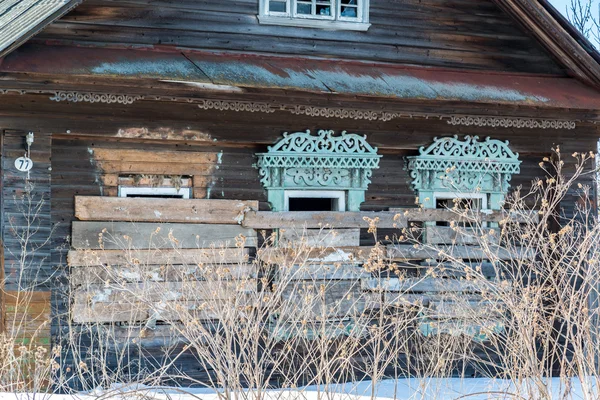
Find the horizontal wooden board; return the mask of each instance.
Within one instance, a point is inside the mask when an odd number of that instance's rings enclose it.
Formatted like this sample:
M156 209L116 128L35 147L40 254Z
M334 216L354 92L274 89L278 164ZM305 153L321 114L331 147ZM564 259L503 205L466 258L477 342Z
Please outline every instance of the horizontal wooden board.
M243 218L245 212L258 209L258 201L219 200L191 199L126 198L91 196L75 196L75 217L81 220L105 221L159 222L225 224L238 224Z
M486 248L475 246L456 246L434 245L436 246L399 244L400 245L387 245L387 257L391 259L420 260L418 259L440 259L444 260L453 259L462 259L483 260L487 259L498 260L524 259L533 257L534 253L529 249L519 248L509 249L498 246L491 245Z
M69 281L72 287L94 284L101 284L113 282L127 283L142 282L159 282L187 280L191 279L217 281L226 280L244 280L256 278L258 274L256 265L250 264L218 264L209 266L187 265L145 265L113 266L109 268L105 266L86 266L74 267L70 269Z
M413 208L394 208L389 211L371 212L259 212L247 212L241 225L257 229L293 228L297 229L308 228L367 228L374 226L381 228L406 228L410 221L421 222L451 221L466 222L471 220L485 222L499 222L503 221L518 222L528 222L537 221L537 213L533 211L526 214L510 215L503 211L493 211L467 214L463 215L450 210Z
M497 283L478 281L472 281L456 279L425 278L405 278L407 279L393 278L377 279L377 278L362 280L361 285L364 290L370 290L396 292L404 292L408 293L413 292L479 292L483 290L489 291L494 289L494 285L500 285L503 283Z
M360 315L368 308L375 308L379 305L376 301L375 293L366 293L361 290L360 280L352 279L350 280L299 281L291 283L282 289L282 305L277 311L279 318L294 321L300 321L305 320L310 321L317 320L321 321L330 318L351 318Z
M215 168L215 164L196 164L174 163L164 162L160 163L156 162L142 162L120 161L102 161L95 164L105 173L110 174L137 174L160 175L212 175Z
M278 244L283 247L290 246L294 247L300 245L319 247L339 247L358 246L360 243L360 229L280 229L278 233Z
M432 226L430 227L424 227L424 233L425 243L430 244L467 244L471 245L475 244L488 243L497 244L499 241L499 237L500 233L499 229L485 228L476 228L456 227L456 228L441 226Z
M401 228L407 226L402 220L397 221L393 218L399 213L383 212L322 212L250 212L246 213L242 222L243 226L256 229L275 229L279 228L288 229L301 229L305 228L309 229L322 228L369 228L369 220L379 219L376 223L377 227L384 228Z
M370 278L371 274L362 266L358 265L337 263L328 264L327 263L311 263L299 265L292 265L280 266L277 270L277 281L316 280L330 280Z
M358 246L354 247L326 248L303 247L294 249L290 248L279 248L271 247L257 250L257 259L261 262L267 264L303 265L314 264L332 264L336 263L351 264L359 264L364 262L369 259L373 247L367 246ZM383 251L385 254L385 247Z
M237 225L205 224L171 224L149 223L117 222L74 221L72 225L72 246L76 249L169 249L177 248L186 249L208 248L236 247L236 237L243 241L243 247L257 247L257 235L255 230Z
M141 162L168 163L197 164L208 164L217 162L218 156L216 152L202 152L180 151L170 151L148 150L129 149L99 148L97 147L93 149L93 157L99 161L118 161Z
M179 265L216 264L243 264L247 262L249 253L247 249L163 249L159 250L135 250L131 251L119 250L72 250L68 252L67 263L69 267L83 266L143 264L148 265L164 264Z
M160 321L165 320L178 320L189 315L202 319L211 319L219 317L224 312L232 312L225 307L240 307L245 308L252 305L254 301L252 295L256 290L256 281L238 282L209 282L196 281L192 282L148 282L136 284L124 284L112 287L101 284L89 286L75 290L71 312L73 322L80 323L132 322L152 319Z
M534 210L528 211L521 211L517 213L503 210L458 211L447 209L404 208L390 208L389 212L400 214L398 218L402 217L409 221L422 222L467 222L471 221L480 222L502 222L525 223L537 222L539 218L538 212Z

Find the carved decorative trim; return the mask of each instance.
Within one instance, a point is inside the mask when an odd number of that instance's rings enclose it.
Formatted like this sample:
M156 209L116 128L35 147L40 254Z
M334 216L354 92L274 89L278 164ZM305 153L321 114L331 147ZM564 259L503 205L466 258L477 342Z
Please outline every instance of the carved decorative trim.
M278 109L267 103L254 102L234 101L206 100L200 100L198 106L200 108L206 110L232 111L241 112L243 111L248 112L252 112L273 113Z
M504 195L508 190L510 180L513 174L519 174L521 163L518 159L518 153L514 153L508 146L508 141L493 140L488 137L483 142L479 142L478 136L465 136L464 141L455 136L451 137L435 138L433 144L427 147L421 147L418 156L408 157L408 166L412 180L412 185L421 198L424 192L441 191L475 193L495 193Z
M136 95L67 91L57 91L10 89L0 89L0 94L9 94L14 93L23 95L30 93L41 94L52 93L50 100L58 102L66 101L75 102L131 104L139 100L166 101L181 102L197 104L200 109L223 111L273 113L277 111L284 111L296 115L303 115L317 117L377 121L385 122L400 118L432 118L447 119L448 125L456 125L503 128L556 129L566 129L571 130L576 128L576 122L571 120L536 119L512 117L497 117L458 115L451 116L432 113L415 113L371 110L322 107L277 103L200 99L180 97L149 95Z
M321 130L313 136L308 129L307 132L285 133L283 138L273 146L268 147L268 152L256 154L258 158L257 166L261 178L261 182L268 192L269 201L275 210L282 211L284 206L284 189L309 190L333 189L347 191L348 211L358 211L360 203L364 201L364 194L371 181L372 170L378 168L381 156L377 154L377 148L370 145L364 136L343 132L337 137L332 130Z
M316 117L337 118L344 119L367 120L371 120L388 121L400 117L400 114L388 112L383 112L368 110L349 109L321 107L307 106L298 105L288 110L293 114L298 115L304 115Z
M573 121L536 119L518 118L481 117L465 116L453 116L446 122L450 125L476 126L483 127L521 128L540 129L564 129L571 130L576 128L576 123Z
M121 104L131 104L138 100L143 99L143 96L137 95L113 94L100 93L82 92L68 92L58 91L49 99L58 102L66 101L71 102L105 103L108 104L116 103Z

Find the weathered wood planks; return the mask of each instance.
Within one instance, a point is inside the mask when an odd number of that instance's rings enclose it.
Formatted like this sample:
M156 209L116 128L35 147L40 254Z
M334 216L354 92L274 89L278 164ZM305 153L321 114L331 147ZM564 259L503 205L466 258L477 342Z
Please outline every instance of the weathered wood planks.
M128 198L75 196L75 216L81 220L108 221L157 222L219 224L238 224L243 218L245 212L258 209L258 201L219 200L187 199Z
M360 240L360 229L292 229L280 229L278 233L278 245L282 247L297 247L302 244L303 245L315 247L340 247L359 246Z
M215 247L236 247L236 236L243 243L243 247L255 247L257 243L257 234L255 230L236 225L210 224L174 224L117 222L73 221L72 226L72 246L76 249L147 249L172 248L191 249Z
M145 250L100 250L96 251L92 250L72 250L68 252L67 259L67 265L71 267L82 266L143 264L148 265L166 264L171 265L224 264L242 264L247 262L249 253L248 249L237 248L233 249L226 248L222 249L217 248L213 249L167 249Z
M203 266L193 265L121 265L108 267L99 265L72 267L70 271L70 285L74 288L85 285L96 284L103 284L113 282L127 283L144 282L173 282L192 279L201 280L245 280L258 277L257 265L249 264L216 264Z
M73 304L71 311L73 320L77 323L133 322L151 320L163 320L174 321L185 319L188 315L202 319L212 319L223 315L227 307L250 307L253 303L252 293L256 292L256 281L251 279L242 283L233 281L205 282L201 281L185 282L152 282L121 284L115 287L107 286L103 284L92 284L76 290L73 297Z
M391 259L417 260L420 259L470 259L481 260L485 259L496 260L526 259L534 256L533 250L524 248L507 248L491 245L487 248L483 248L478 246L457 246L439 245L435 246L421 245L387 245L387 257Z
M474 221L487 222L501 222L508 221L521 223L535 221L536 210L526 214L510 215L503 211L492 211L465 213L465 214L442 209L400 208L393 208L389 211L371 212L258 212L250 211L246 213L241 223L246 227L257 229L274 229L281 228L285 229L294 228L298 229L305 228L368 228L372 226L379 228L406 228L410 221L421 222L451 221L462 222Z

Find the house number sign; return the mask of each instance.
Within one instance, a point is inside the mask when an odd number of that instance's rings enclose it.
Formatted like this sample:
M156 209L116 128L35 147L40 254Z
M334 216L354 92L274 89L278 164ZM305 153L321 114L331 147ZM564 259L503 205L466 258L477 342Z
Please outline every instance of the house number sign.
M33 166L33 161L29 158L25 156L16 159L14 165L15 163L15 168L19 171L23 172L27 172L31 170Z

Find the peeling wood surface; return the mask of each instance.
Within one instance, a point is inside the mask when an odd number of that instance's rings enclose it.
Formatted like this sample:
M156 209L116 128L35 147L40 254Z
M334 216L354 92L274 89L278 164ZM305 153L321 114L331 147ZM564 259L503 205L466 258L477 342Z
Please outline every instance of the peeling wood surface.
M115 222L75 221L72 225L72 246L76 249L119 249L124 250L129 249L133 250L158 249L188 249L232 247L236 247L236 237L240 237L240 241L244 247L257 247L257 234L255 230L235 225L209 224L172 224L150 223Z
M75 196L75 216L81 220L110 221L155 222L223 224L238 224L247 210L258 209L258 201L218 200L184 199L129 198Z

